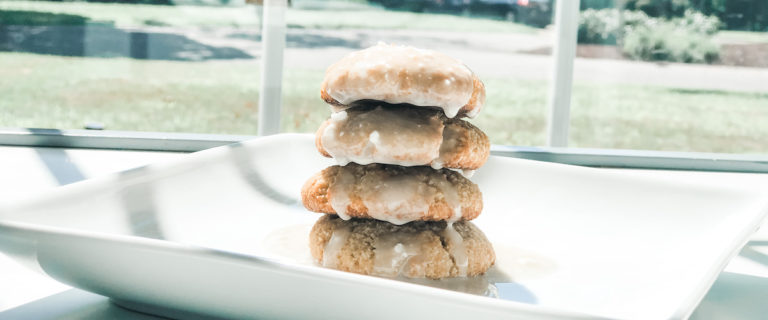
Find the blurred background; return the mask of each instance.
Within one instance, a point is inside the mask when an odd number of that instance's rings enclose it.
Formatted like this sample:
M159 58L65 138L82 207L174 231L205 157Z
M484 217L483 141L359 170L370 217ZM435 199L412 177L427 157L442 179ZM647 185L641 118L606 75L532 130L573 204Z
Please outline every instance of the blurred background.
M240 134L256 135L259 97L262 5L241 0L123 0L67 1L1 0L0 5L0 127L81 129L87 126L115 130ZM768 154L768 0L581 0L571 111L570 146L581 147ZM348 53L383 41L438 50L465 62L487 84L487 107L473 122L487 132L493 143L512 145L543 145L552 63L554 0L396 0L308 1L291 0L286 13L287 26L281 127L284 132L313 132L330 112L318 95L325 68Z

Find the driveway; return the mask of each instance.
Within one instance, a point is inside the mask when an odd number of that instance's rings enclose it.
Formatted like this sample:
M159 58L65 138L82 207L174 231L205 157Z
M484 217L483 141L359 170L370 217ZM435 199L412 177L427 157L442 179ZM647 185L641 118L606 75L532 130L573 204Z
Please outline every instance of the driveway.
M553 60L551 56L520 53L552 45L552 32L545 30L531 34L513 34L392 30L322 30L288 29L284 63L286 68L295 68L323 70L329 65L350 52L373 45L380 41L409 45L438 50L459 59L471 67L481 78L498 77L539 80L551 80ZM623 60L576 58L574 66L574 78L577 83L620 84L647 85L689 89L738 91L768 93L768 69L714 65L671 63L657 63ZM241 30L228 36L240 42L231 44L257 58L261 49L260 37L256 32L248 33ZM222 45L221 35L207 41L204 34L193 32L186 35L202 43Z
M482 78L509 78L547 81L552 78L553 63L551 56L523 53L551 46L553 37L551 30L542 30L530 33L498 33L391 30L326 30L289 28L286 36L285 67L321 71L347 53L373 45L380 41L438 50L459 59L471 67ZM193 61L232 59L258 59L261 55L261 39L259 31L233 28L147 27L132 29L120 29L99 25L86 25L78 27L54 26L41 31L39 27L29 27L23 30L6 29L0 36L0 50L81 56L118 57L123 56L141 59L155 59ZM645 85L704 90L720 90L768 93L768 69L729 66L668 63L663 64L623 60L576 58L574 76L576 83L621 84ZM62 42L77 44L70 51L54 52L67 46L58 45ZM60 35L78 35L71 42ZM62 28L77 28L76 32Z

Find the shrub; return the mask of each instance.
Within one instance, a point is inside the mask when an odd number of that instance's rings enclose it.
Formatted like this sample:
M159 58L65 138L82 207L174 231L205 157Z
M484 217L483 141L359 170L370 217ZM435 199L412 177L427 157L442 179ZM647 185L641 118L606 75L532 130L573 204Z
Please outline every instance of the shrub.
M624 23L619 27L619 20L618 9L606 9L598 10L588 9L581 12L578 33L578 43L617 45L618 30L621 26L624 35L622 50L626 55L634 59L653 61L667 61L693 63L709 63L717 59L719 52L718 46L712 41L712 37L718 30L721 24L718 18L713 16L708 16L693 10L686 11L682 17L670 19L656 18L650 17L641 11L634 11L624 10L623 15Z
M619 19L618 10L612 9L604 9L600 10L588 9L581 12L578 30L578 43L604 44L608 44L612 45L617 43L616 39L619 26ZM635 11L625 10L623 15L624 23L624 33L630 32L635 27L651 24L655 19L649 17L641 11Z
M709 35L713 35L718 32L718 31L722 25L721 21L715 16L708 16L694 10L689 9L685 11L683 17L677 18L673 18L671 21L675 26L689 30L696 33Z
M665 61L691 63L710 63L717 59L719 54L719 49L709 36L679 27L671 23L663 23L656 26L644 26L635 29L624 38L624 43L622 50L626 55L634 59L650 61Z
M608 9L598 10L588 9L581 12L579 19L578 34L578 43L603 44L616 44L616 30L618 30L618 20L614 10Z

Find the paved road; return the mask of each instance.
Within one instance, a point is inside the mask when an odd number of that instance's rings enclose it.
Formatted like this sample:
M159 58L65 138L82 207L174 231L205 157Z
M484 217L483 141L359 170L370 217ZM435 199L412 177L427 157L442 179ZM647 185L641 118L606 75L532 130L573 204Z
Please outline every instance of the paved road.
M552 39L551 31L545 30L532 34L505 34L489 33L382 30L318 30L288 29L285 63L286 68L323 69L349 52L372 45L380 41L437 49L463 61L482 77L506 77L526 79L549 80L552 75L552 60L550 56L519 53L523 51L550 46ZM669 63L664 64L622 60L576 58L574 75L575 81L582 83L614 83L648 85L691 89L740 91L768 93L768 69L712 65ZM247 33L238 30L234 35L225 30L218 30L219 34L212 33L190 32L188 36L208 45L227 45L234 46L256 57L260 56L261 45L257 32Z
M462 60L482 78L498 77L543 80L552 79L552 60L550 56L521 53L550 46L553 38L551 31L543 30L533 33L493 33L392 30L328 30L288 29L285 68L296 68L322 70L349 52L367 47L381 41L435 49ZM61 53L66 55L105 56L126 56L144 59L162 59L194 61L228 59L259 58L261 54L261 41L258 30L215 28L148 27L137 29L112 29L99 25L78 27L77 50ZM682 64L662 64L621 60L576 58L574 75L576 83L612 83L649 85L691 89L740 91L768 93L768 69L725 66ZM72 30L60 29L65 27L49 27L42 35L38 29L14 31L25 36L21 41L4 41L14 50L54 54L46 45L61 34L72 35Z

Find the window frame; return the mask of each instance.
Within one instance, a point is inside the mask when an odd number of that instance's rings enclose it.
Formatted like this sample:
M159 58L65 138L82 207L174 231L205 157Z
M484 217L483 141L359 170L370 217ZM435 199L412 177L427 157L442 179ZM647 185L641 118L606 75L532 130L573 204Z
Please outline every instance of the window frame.
M686 170L703 171L757 173L768 173L768 157L755 155L657 151L612 149L595 149L544 147L528 147L492 145L491 154L499 156L593 167L639 169ZM171 152L195 152L257 138L259 136L237 135L122 131L37 129L20 129L6 128L0 130L0 145L26 147L47 147Z

